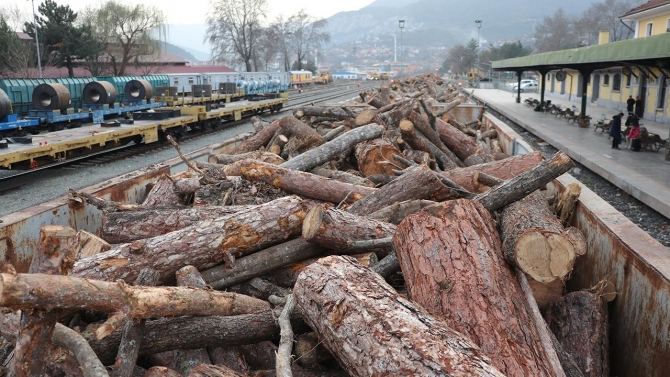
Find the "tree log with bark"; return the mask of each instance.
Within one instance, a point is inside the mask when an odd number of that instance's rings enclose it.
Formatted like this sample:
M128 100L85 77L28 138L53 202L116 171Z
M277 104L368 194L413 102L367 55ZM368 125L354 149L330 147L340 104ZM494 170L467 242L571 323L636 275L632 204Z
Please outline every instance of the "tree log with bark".
M239 154L249 152L256 151L267 144L274 135L280 128L279 120L275 120L269 125L263 128L248 138L237 147L233 150L232 154Z
M393 170L401 170L407 167L406 165L398 162L393 157L398 156L404 157L404 154L394 145L389 141L379 138L357 144L355 148L355 153L356 159L360 173L365 177L382 174L380 175L394 176Z
M337 359L340 365L352 375L361 376L405 376L412 375L431 376L438 375L461 376L504 376L491 365L490 361L478 347L463 335L453 330L401 296L378 275L348 257L331 256L321 259L301 273L294 289L294 293L298 307L306 321L318 334L326 347Z

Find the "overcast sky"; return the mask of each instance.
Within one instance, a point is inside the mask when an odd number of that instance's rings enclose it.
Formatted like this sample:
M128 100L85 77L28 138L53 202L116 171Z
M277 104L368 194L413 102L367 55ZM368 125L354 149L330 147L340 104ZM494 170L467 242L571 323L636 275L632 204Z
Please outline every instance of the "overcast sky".
M356 10L365 7L375 0L337 0L333 1L313 0L267 0L270 21L280 14L287 16L296 13L301 9L305 9L311 16L327 18L341 11ZM130 5L139 3L156 6L161 9L167 17L170 24L196 24L203 23L208 13L210 1L206 0L117 0ZM66 4L76 11L83 9L90 4L101 4L103 1L77 0L54 0L60 5ZM11 4L17 4L29 14L31 11L31 2L26 0L0 0L0 6ZM34 0L36 9L42 0Z

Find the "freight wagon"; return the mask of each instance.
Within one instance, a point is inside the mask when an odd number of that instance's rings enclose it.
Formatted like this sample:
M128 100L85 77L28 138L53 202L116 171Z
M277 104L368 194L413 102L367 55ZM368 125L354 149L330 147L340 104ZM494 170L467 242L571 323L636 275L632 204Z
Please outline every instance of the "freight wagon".
M588 242L588 253L578 259L570 284L570 290L589 288L605 278L611 279L616 288L617 298L609 304L611 375L622 377L651 376L666 376L670 368L670 331L668 317L670 310L670 267L667 249L627 219L586 187L582 187L581 195L570 224L583 232ZM4 261L11 263L21 272L27 271L31 258L30 251L38 247L37 235L43 224L57 224L101 234L101 211L90 205L71 200L64 196L57 199L13 214L0 219L0 254ZM110 200L128 203L140 203L147 192L147 187L162 174L174 173L187 169L179 158L167 161L162 165L140 170L89 188L85 192ZM504 152L511 154L526 153L532 149L521 137L499 120L487 114L483 118L483 129L496 128ZM242 136L214 145L209 149L188 154L190 160L206 161L209 153L229 153L249 135ZM561 192L568 184L578 182L566 174L547 185L550 192ZM459 111L477 120L482 107L461 105Z

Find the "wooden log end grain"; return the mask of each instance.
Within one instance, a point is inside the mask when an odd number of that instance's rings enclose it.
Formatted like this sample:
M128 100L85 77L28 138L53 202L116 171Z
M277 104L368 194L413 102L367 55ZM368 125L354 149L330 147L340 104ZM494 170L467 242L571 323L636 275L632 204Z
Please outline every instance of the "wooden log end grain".
M570 241L566 242L566 238L563 234L555 233L549 233L542 229L536 228L527 230L517 238L516 249L515 262L518 266L535 280L542 283L550 283L558 279L563 279L571 273L575 260L576 256L573 244Z

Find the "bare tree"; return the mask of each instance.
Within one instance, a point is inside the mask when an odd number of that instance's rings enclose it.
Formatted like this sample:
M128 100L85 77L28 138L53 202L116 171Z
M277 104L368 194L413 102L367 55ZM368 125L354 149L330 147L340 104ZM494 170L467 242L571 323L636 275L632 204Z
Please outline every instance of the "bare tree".
M460 75L466 73L469 69L475 65L477 54L477 42L473 39L469 42L467 47L462 45L456 45L449 50L448 56L443 65L443 70L451 70L452 73Z
M624 14L629 10L636 6L639 2L635 0L606 0L602 2L593 4L575 21L574 27L581 40L583 45L593 45L598 43L598 38L600 31L605 30L610 32L610 42L628 39L634 34L631 25L626 26L620 19L620 16Z
M261 33L261 22L264 18L267 0L217 0L212 2L213 8L207 20L208 27L206 37L212 45L212 55L217 59L229 60L232 55L236 55L244 62L246 71L250 72L254 70L253 59L256 46Z
M303 63L309 54L314 54L315 50L319 49L322 43L326 43L330 41L330 36L326 29L328 24L326 19L322 19L316 20L302 9L298 13L290 17L288 21L290 25L294 51L296 55L296 68L300 71L303 67Z
M274 24L269 27L261 29L261 31L257 46L254 55L254 66L259 70L268 71L270 62L272 62L278 55L281 51L281 36Z
M580 47L582 44L575 31L572 17L568 16L561 7L551 16L544 17L544 21L536 26L534 35L535 41L535 52L539 53L566 49L571 48Z
M291 67L290 57L293 43L292 38L293 32L288 19L284 19L282 15L279 15L270 27L273 29L278 41L278 48L279 48L283 64L283 68L285 71L289 71Z
M160 41L165 39L167 32L166 20L162 12L158 8L141 4L130 6L119 3L113 0L109 0L100 9L95 12L95 32L98 38L106 44L105 57L106 63L110 64L115 75L124 75L129 65L133 63L138 56L153 54L160 50Z

